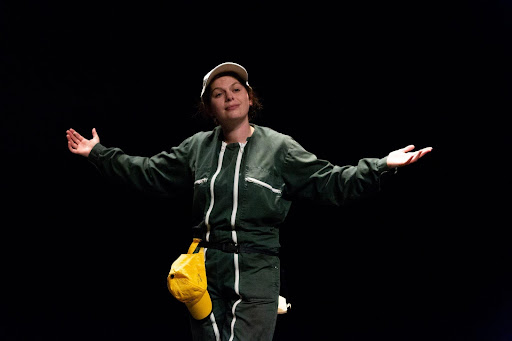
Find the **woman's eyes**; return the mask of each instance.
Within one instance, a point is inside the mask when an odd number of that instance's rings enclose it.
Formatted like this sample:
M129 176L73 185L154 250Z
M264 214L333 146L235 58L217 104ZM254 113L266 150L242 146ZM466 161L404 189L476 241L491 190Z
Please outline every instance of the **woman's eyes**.
M223 92L219 92L221 91L217 92L214 92L213 95L214 98L218 98L223 95ZM235 92L239 92L241 91L241 87L236 87L231 91Z

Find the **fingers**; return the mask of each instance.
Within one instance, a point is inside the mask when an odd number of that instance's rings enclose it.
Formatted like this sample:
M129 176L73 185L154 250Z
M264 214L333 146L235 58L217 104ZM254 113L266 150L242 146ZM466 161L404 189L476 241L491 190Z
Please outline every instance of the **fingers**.
M415 147L414 145L409 145L401 149L402 152L408 152L412 151Z
M97 133L96 128L94 128L92 129L93 141L94 141L98 143L100 142L100 139L98 134Z
M404 162L400 165L402 166L405 166L410 164L416 161L417 160L416 157L417 153L416 152L414 153L410 153L410 155L408 159Z
M432 147L428 147L415 151L411 151L416 147L413 145L409 145L401 149L391 152L388 156L387 162L389 167L400 167L408 165L417 161L422 157L428 153L432 151Z
M73 128L69 129L70 134L72 139L77 143L78 143L84 139L80 134L73 129L71 129Z
M416 162L421 156L421 154L418 150L417 152L413 153L411 157L408 161L407 163L409 164L412 163Z
M70 128L70 129L66 131L66 137L68 141L68 148L71 152L76 153L77 153L77 149L79 144L84 138L77 132L74 129Z
M416 160L424 156L430 152L432 151L432 147L427 147L422 149L418 151L417 150L418 156Z
M415 162L428 153L432 151L432 147L426 147L413 153L412 155L405 164L410 164Z
M76 147L77 149L77 145L70 141L68 141L68 148L71 152L76 154L77 152Z
M78 144L83 138L82 136L72 129L70 129L66 131L67 135L66 134L67 139L75 144Z
M427 147L420 150L420 151L422 155L420 156L422 156L432 151L434 149L431 147Z

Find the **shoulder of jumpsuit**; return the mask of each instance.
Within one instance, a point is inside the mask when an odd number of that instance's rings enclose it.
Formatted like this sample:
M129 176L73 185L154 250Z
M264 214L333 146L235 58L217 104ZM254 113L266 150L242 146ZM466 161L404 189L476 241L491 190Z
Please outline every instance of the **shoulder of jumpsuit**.
M194 162L200 151L213 145L220 143L220 127L216 127L212 130L208 131L201 131L194 134L190 136L181 142L178 146L172 147L170 153L163 152L154 156L157 157L162 154L164 155L168 154L172 154L174 157L185 160L190 164Z
M177 147L173 147L173 152L183 154L183 157L187 159L188 164L191 169L194 169L198 159L201 159L205 152L207 152L213 149L220 148L223 140L222 135L222 131L219 125L213 129L209 131L204 131L198 132L186 139Z
M286 143L286 147L287 153L284 161L286 166L294 168L298 164L310 163L312 162L324 164L328 164L334 166L327 160L322 159L318 159L316 155L306 150L306 149L290 136L287 136ZM387 164L387 156L382 158L367 158L361 159L368 161L372 166L373 170L380 174L397 174L397 168L390 168Z
M320 161L323 163L329 161L318 159L315 154L307 150L298 142L291 136L282 134L283 136L283 152L284 150L283 160L282 160L285 167L290 167L295 168L298 164L302 164Z
M293 141L293 138L288 135L279 132L271 128L259 125L251 124L255 129L253 135L247 138L247 142L254 141L250 143L258 143L258 145L263 144L272 147L272 149L285 148L285 149L289 147L289 141Z
M221 131L220 127L216 127L212 130L208 131L201 131L196 133L183 141L180 145L181 146L190 150L191 153L199 149L204 148L205 144L217 143L221 139Z
M249 145L258 151L264 152L267 157L271 155L281 161L284 161L284 158L290 148L294 147L296 143L291 136L279 132L271 128L254 124L250 124L255 128L253 135L247 139Z

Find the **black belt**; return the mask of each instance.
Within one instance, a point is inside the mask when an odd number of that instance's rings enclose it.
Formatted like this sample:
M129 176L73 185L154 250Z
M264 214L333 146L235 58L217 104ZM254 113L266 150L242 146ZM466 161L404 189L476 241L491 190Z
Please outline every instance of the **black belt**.
M267 250L262 250L249 247L243 244L235 244L231 242L225 243L215 243L213 242L201 241L198 246L200 247L209 248L220 250L224 252L231 253L257 253L274 256L279 256L278 252Z

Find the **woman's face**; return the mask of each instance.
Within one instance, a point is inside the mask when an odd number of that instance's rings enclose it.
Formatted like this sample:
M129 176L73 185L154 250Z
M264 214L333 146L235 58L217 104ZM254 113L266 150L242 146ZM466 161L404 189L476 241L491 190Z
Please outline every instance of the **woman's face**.
M246 89L237 79L231 76L221 76L213 81L210 85L211 89L211 99L210 106L213 115L221 125L236 121L248 119L248 113L252 102Z

